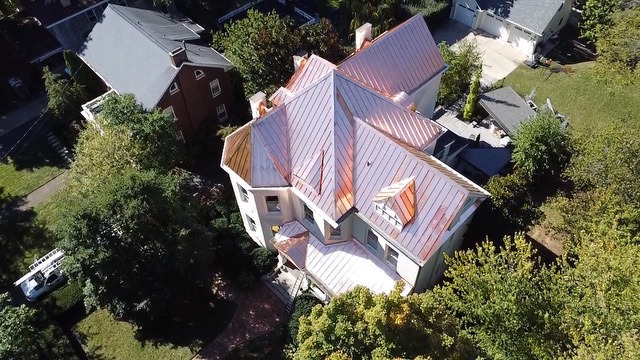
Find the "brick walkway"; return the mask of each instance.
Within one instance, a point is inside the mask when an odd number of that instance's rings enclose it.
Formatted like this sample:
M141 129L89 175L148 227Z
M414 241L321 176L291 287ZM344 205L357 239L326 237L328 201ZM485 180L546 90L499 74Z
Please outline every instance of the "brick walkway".
M286 310L282 301L262 282L258 281L256 285L246 290L236 290L227 285L221 292L228 300L232 301L238 305L233 318L227 329L212 342L201 350L193 359L205 359L209 360L222 359L236 346L246 341L267 333L275 329L278 323L286 321Z

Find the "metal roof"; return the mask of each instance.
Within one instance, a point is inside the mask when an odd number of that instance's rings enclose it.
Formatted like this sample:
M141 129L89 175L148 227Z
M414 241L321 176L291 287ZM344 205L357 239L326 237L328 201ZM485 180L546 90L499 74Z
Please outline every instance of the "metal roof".
M144 107L150 109L156 106L161 97L180 70L172 65L169 52L183 45L182 40L189 41L200 39L198 33L204 30L186 18L177 18L154 11L114 5L110 4L104 12L101 21L96 24L79 52L79 56L111 86L119 93L132 93ZM225 69L231 68L231 63L219 53L207 46L190 43L185 43L188 60L187 64L218 67Z
M478 5L481 9L486 10L499 16L522 26L540 35L544 32L549 23L562 6L565 0L477 0Z
M488 176L492 176L497 174L511 161L512 147L502 147L500 148L466 148L461 154L461 158L463 159L478 170Z
M514 136L519 126L524 122L537 114L510 86L507 86L481 95L479 98L479 103L509 136Z
M337 66L339 70L350 77L390 96L402 91L411 95L431 79L445 70L446 65L430 32L421 14L418 14L400 25L380 35L362 49L346 59Z
M394 288L398 280L405 283L403 294L411 293L411 286L405 281L392 269L374 256L355 239L336 244L326 245L310 233L302 224L294 220L283 225L271 241L274 245L279 250L300 269L306 272L319 282L334 295L338 295L348 291L358 286L364 286L376 293L390 293Z

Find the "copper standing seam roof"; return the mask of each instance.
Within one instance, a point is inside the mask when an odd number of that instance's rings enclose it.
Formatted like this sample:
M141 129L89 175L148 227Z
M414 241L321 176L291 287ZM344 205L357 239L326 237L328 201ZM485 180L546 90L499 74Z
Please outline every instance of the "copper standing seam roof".
M297 84L308 84L303 88L287 95L282 103L257 120L251 122L226 139L223 154L222 165L233 171L254 187L269 186L293 186L305 197L322 210L325 215L336 222L354 207L370 221L421 261L426 261L444 240L444 235L467 199L483 199L489 196L487 192L430 155L422 152L445 131L434 122L394 102L380 92L327 65L325 61L313 55L286 86L296 89ZM373 199L386 187L412 177L415 195L414 215L400 231L375 211ZM407 27L412 31L396 29L383 36L389 39L409 36L413 37L430 36L426 25L421 26L415 17L398 28ZM382 57L393 58L398 53L392 46L386 55L382 53L388 41L375 40L351 60L373 49ZM442 59L436 47L428 45L430 57ZM401 211L406 221L410 215L408 208ZM407 68L407 73L418 73Z

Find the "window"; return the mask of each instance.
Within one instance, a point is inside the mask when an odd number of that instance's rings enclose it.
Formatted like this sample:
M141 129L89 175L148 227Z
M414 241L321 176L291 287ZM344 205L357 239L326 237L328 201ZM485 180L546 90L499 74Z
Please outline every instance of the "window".
M205 75L205 73L201 70L196 70L194 71L194 75L196 79L197 80L198 80L204 77Z
M172 106L169 106L162 111L171 115L174 122L178 121L177 120L177 116L176 118L175 112Z
M179 91L178 84L175 82L171 84L169 89L171 96Z
M402 230L404 225L403 224L398 217L392 210L387 207L383 205L382 206L376 203L374 203L374 207L376 212L395 227L399 230Z
M305 219L306 220L312 224L315 224L314 215L313 211L305 204L303 204L304 211L304 215Z
M249 225L249 230L252 231L256 231L256 224L254 220L250 217L247 216L247 220Z
M266 196L265 199L266 204L268 213L269 212L280 212L279 200L278 196Z
M219 120L220 121L227 119L228 115L226 111L226 107L225 104L223 104L217 107L217 112Z
M340 225L336 228L330 227L330 236L333 237L340 237L341 235L341 227Z
M210 87L210 88L212 95L214 98L221 94L221 90L218 78L214 80L209 83Z
M243 202L248 202L248 192L242 186L238 186L240 194L240 197Z
M378 247L378 238L376 234L371 230L369 230L367 234L367 237L366 242L368 247L375 252L377 251Z
M91 23L93 23L97 22L98 18L93 10L88 10L90 11L86 11L85 13L88 19Z
M391 248L392 247L387 247L385 257L385 261L395 269L397 268L398 258L398 252Z
M172 106L168 106L170 107L164 109L163 112L170 114L173 120L175 128L175 131L176 139L180 140L184 142L184 137L182 131L179 130L177 126L177 122L178 120L175 114L174 110Z

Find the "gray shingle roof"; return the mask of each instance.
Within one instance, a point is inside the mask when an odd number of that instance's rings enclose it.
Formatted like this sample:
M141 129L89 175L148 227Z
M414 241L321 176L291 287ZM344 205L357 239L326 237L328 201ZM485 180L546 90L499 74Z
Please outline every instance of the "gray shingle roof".
M541 35L547 26L564 2L563 0L477 0L478 5L481 9L486 10L506 19L522 26Z
M519 126L528 119L536 114L522 98L510 87L504 87L484 94L479 97L479 103L500 126L509 136L513 136L516 132Z
M190 41L200 39L199 33L204 29L187 19L168 15L153 11L113 5L109 5L103 14L102 20L96 24L79 53L80 57L110 85L119 93L133 93L141 104L148 109L155 107L179 69L172 66L169 52L181 46L183 41ZM216 51L205 45L186 43L188 62L198 65L204 65L228 69L232 67L231 63Z
M487 176L492 176L498 174L511 160L512 149L509 147L503 147L501 148L468 148L462 151L461 158L463 159Z

